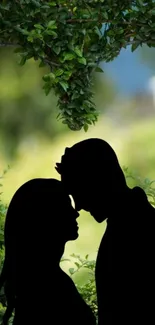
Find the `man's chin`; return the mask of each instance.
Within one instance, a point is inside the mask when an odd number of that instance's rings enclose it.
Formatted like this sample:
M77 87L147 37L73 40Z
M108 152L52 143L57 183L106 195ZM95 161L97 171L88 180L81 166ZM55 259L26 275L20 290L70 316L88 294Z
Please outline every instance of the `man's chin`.
M91 214L95 220L99 223L101 223L105 220L106 220L107 217L101 214L99 214L91 212Z
M69 242L70 241L76 240L79 236L78 232L74 232L76 233L71 235L73 236L70 236Z

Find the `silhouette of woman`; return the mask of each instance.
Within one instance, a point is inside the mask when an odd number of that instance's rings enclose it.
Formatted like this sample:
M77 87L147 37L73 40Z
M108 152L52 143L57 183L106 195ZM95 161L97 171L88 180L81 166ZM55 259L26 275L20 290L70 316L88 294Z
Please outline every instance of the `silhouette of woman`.
M77 211L72 207L70 199L66 193L61 182L54 179L33 179L21 186L14 195L10 203L7 213L5 225L5 261L0 281L1 286L4 282L7 289L7 297L8 307L2 323L6 324L15 306L15 315L13 325L24 325L45 324L50 322L52 324L85 325L83 324L95 325L95 318L90 308L84 301L78 292L72 280L60 267L60 262L67 241L77 239L78 235L78 228L76 220L79 215Z

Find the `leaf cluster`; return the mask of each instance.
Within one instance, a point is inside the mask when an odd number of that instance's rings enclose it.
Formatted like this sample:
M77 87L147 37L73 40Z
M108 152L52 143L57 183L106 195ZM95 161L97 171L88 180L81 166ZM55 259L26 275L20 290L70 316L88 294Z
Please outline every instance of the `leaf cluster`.
M28 59L32 58L40 61L40 67L45 64L49 64L49 73L43 77L44 83L43 87L47 96L53 88L58 98L59 118L73 130L88 129L89 124L94 124L97 120L98 115L93 98L92 88L94 71L102 71L98 66L101 61L107 62L112 60L119 55L121 48L125 48L131 44L133 52L139 46L145 43L150 47L155 45L155 0L150 0L146 1L142 0L136 0L132 1L128 0L62 0L51 1L35 0L16 0L14 1L2 0L0 6L0 45L3 46L12 44L16 46L16 52L20 53L21 59L20 64L24 65Z

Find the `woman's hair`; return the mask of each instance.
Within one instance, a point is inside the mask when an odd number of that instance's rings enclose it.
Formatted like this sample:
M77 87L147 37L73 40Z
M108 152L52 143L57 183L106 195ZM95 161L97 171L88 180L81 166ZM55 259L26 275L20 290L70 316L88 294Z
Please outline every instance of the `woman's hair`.
M28 283L30 276L34 274L39 267L35 262L41 260L43 248L41 251L40 247L44 247L44 259L49 259L52 251L51 243L55 242L55 236L59 236L55 229L61 228L61 224L60 220L64 220L64 209L68 196L64 190L63 185L60 181L53 179L34 179L22 185L15 193L9 205L6 217L4 233L5 241L5 258L3 268L0 277L0 289L5 284L5 292L7 303L7 307L2 321L7 324L10 317L15 306L15 301L18 290L24 290L25 286L23 282ZM54 252L51 254L58 254L59 258L59 242L54 247ZM16 286L16 278L19 279L20 284ZM22 284L22 278L24 279Z
M24 184L17 190L12 199L9 205L7 214L12 211L12 215L14 213L18 214L18 211L24 214L28 213L27 218L34 212L39 214L43 212L45 213L49 212L49 208L53 213L55 212L58 214L63 211L63 206L68 198L68 196L64 189L63 184L59 180L53 179L33 179Z

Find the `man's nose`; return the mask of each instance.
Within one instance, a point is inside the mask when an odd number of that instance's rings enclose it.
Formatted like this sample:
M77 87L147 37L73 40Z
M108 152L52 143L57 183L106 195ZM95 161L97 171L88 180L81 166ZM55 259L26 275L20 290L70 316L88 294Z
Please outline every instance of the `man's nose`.
M76 211L76 220L78 218L80 214Z
M75 201L75 207L76 211L80 211L81 210L81 206Z

